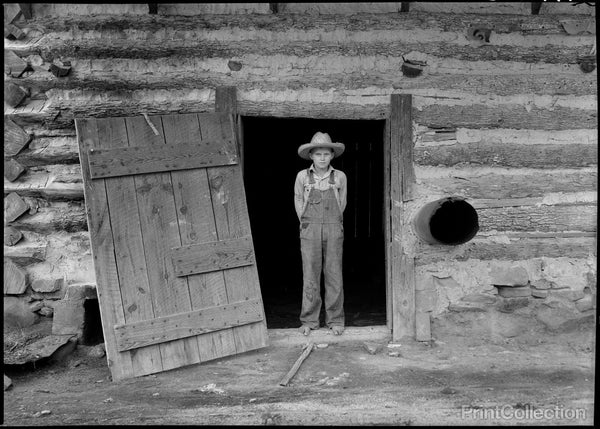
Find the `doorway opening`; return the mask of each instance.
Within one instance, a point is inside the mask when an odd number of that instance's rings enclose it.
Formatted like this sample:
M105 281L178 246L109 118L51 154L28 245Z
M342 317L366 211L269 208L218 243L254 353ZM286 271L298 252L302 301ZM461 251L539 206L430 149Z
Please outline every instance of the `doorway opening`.
M299 233L299 223L294 206L294 184L297 172L309 167L311 162L298 157L297 150L300 145L309 142L317 131L328 133L333 141L345 144L345 153L330 164L345 173L348 180L347 205L343 214L344 230L343 270L344 290L344 305L346 326L386 325L386 293L384 221L384 170L383 160L385 120L345 120L298 118L242 117L243 141L243 168L245 188L258 272L268 328L294 328L300 326L299 318L302 296L302 266ZM324 327L324 305L322 305L320 321Z

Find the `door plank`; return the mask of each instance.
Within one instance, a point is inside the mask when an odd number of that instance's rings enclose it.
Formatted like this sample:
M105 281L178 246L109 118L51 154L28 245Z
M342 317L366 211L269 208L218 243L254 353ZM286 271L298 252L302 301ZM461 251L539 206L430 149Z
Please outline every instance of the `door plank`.
M191 336L203 334L255 322L262 320L262 304L260 299L236 302L219 306L210 307L185 313L114 326L119 350L128 350Z
M87 155L89 151L98 141L96 119L75 119L82 173L85 182L84 191L87 219L92 251L102 325L108 364L114 382L135 375L130 352L121 353L117 351L116 340L113 325L120 323L125 323L119 288L119 280L117 274L113 240L104 180L91 181Z
M192 310L187 281L185 278L175 277L171 258L169 256L171 248L181 246L170 173L139 174L134 177L149 282L156 317L186 312ZM197 338L193 337L161 344L160 346L163 368L165 370L200 362ZM159 132L157 137L143 117L126 118L129 144L133 146L147 145L152 146L165 144L160 117L150 118Z
M235 152L223 151L224 146L222 142L214 140L205 140L200 144L194 141L178 144L167 144L156 147L150 147L146 145L114 148L115 149L92 149L89 154L90 171L92 179L137 174L165 172L186 169L193 169L218 165L228 165L237 163L237 156ZM230 143L224 147L232 146Z
M239 167L212 167L207 170L208 174L214 212L219 240L233 239L251 235L249 220L241 171ZM260 297L260 290L256 266L236 268L224 271L228 300L239 301ZM266 322L263 309L263 321L252 324L233 328L236 347L238 353L255 349L267 345ZM226 141L230 141L235 138L232 125L233 121L230 115L223 113L216 118L206 115L198 115L201 130L203 137L211 139L216 138Z
M252 242L250 237L243 237L239 239L200 243L201 244L190 245L172 249L172 256L176 274L178 276L186 276L191 274L208 272L233 268L241 266L251 265L255 263L254 253L252 247Z
M153 318L154 314L148 278L141 231L140 221L136 199L134 177L114 177L105 179L107 198L111 222L119 282L120 286L122 306L124 311L125 323L129 323ZM126 126L124 118L97 119L98 134L102 136L98 144L98 148L125 147L129 145ZM139 376L159 372L163 370L160 352L158 345L145 348L137 349L131 352L134 375Z
M182 245L190 245L208 241L214 241L218 239L212 205L206 168L197 170L175 171L171 173L175 199L176 210L179 222ZM187 276L193 310L221 305L228 303L223 271ZM176 144L188 141L197 141L202 139L197 114L162 116L165 138L169 143ZM224 329L197 337L201 361L206 361L236 353L234 337L232 329Z

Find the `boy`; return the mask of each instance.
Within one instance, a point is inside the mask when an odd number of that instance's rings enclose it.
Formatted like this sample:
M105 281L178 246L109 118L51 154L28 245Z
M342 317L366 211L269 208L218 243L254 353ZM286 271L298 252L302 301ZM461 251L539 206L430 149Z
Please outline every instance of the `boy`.
M342 262L343 240L343 212L346 206L347 184L346 176L342 171L333 169L330 164L332 159L341 155L345 148L344 144L332 142L330 136L326 133L317 132L309 142L298 147L299 156L313 162L309 169L301 170L297 175L295 185L295 207L300 223L300 235L303 270L303 294L300 318L302 325L299 329L304 335L308 335L311 329L319 329L319 315L321 306L320 283L321 271L324 271L326 324L336 335L341 335L344 329Z

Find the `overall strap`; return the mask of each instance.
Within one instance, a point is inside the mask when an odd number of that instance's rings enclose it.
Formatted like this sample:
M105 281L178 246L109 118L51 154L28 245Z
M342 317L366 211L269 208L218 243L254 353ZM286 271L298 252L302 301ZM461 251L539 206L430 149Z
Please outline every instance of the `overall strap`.
M309 177L309 184L314 185L315 183L315 181L313 173L310 169L311 168L307 168L307 173Z
M329 184L331 185L335 185L334 171L336 170L332 170L330 174L329 180Z

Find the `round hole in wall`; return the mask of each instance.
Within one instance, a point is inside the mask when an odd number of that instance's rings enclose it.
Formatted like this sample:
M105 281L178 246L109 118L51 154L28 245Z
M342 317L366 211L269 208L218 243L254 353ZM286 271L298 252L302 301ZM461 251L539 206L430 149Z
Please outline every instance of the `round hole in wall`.
M479 228L477 211L471 205L459 197L448 197L428 203L419 210L413 220L414 229L417 235L426 242L434 244L456 245L465 243L472 239L477 233Z

